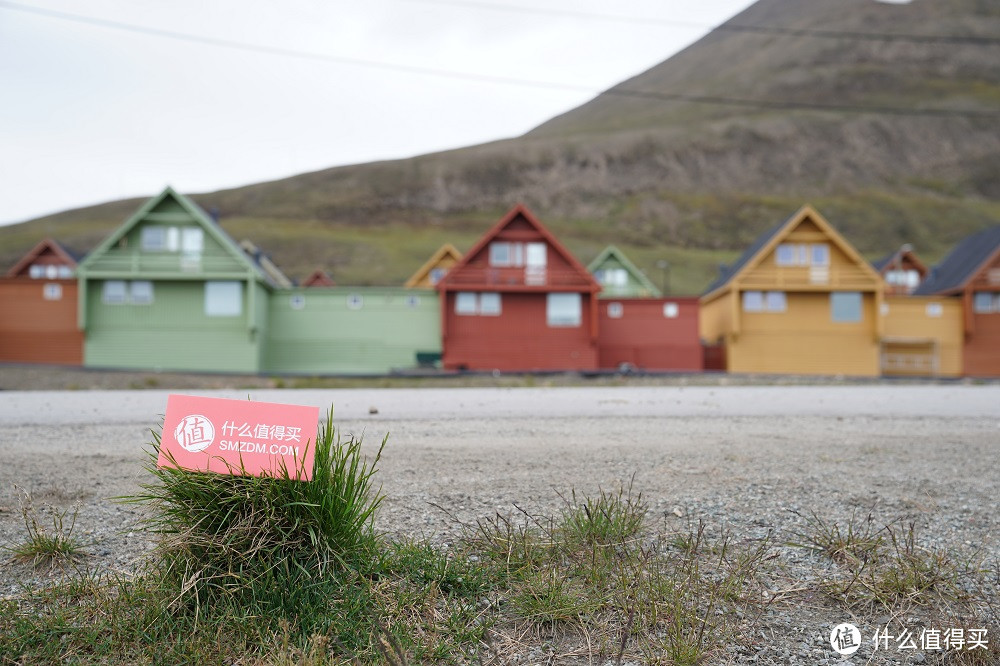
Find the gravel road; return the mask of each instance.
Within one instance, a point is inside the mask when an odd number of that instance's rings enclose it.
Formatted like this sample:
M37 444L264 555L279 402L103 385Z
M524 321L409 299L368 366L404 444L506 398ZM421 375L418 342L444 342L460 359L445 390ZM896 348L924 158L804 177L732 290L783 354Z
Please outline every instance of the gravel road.
M335 422L343 433L362 434L372 452L386 433L390 437L377 476L387 497L377 525L389 533L428 537L445 545L459 536L459 523L521 507L540 513L557 513L569 492L594 493L633 481L657 520L679 530L702 519L716 533L727 530L743 541L774 533L778 544L792 540L810 513L835 522L873 509L879 521L915 520L922 545L1000 559L1000 385L886 385L852 386L704 386L528 388L507 389L203 390L201 395L335 407ZM167 391L0 391L0 543L16 543L25 534L18 499L26 491L38 508L79 509L75 532L89 542L91 564L126 571L151 547L147 537L136 525L140 510L108 499L136 492L148 476L143 470L144 447L165 408ZM774 642L758 663L834 663L837 656L821 636L842 619L816 607L777 609L766 625ZM823 577L825 564L805 550L782 547L777 552L788 570L801 578ZM23 583L43 582L40 575L22 566L5 566L0 574L0 595L16 594ZM877 618L855 617L869 628Z

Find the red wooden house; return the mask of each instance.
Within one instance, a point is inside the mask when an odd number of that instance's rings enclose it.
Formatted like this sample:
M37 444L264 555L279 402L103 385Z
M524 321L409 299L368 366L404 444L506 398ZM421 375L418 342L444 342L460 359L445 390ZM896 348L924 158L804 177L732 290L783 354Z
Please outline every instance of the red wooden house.
M31 250L0 279L0 308L4 314L0 318L0 361L81 365L83 357L83 335L77 326L78 291L76 276L77 258L53 239L45 239Z
M964 318L963 374L967 376L993 377L1000 376L1000 226L994 226L965 238L931 272L914 293L918 295L951 296L962 300Z
M699 334L699 299L695 297L675 297L671 298L633 298L603 299L599 301L599 367L606 369L636 368L644 370L699 371L703 369L703 352Z
M523 205L517 205L492 227L438 283L437 288L441 296L442 364L448 369L520 371L557 370L592 370L598 367L598 318L597 297L600 287L588 271Z

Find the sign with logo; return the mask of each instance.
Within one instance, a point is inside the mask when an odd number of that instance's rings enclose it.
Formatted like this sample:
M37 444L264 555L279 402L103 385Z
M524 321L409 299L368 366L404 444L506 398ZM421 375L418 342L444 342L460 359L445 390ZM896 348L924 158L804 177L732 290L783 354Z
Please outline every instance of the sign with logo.
M157 465L161 467L174 467L194 471L208 471L226 474L281 477L286 476L299 480L311 480L319 413L318 407L170 394L168 398Z

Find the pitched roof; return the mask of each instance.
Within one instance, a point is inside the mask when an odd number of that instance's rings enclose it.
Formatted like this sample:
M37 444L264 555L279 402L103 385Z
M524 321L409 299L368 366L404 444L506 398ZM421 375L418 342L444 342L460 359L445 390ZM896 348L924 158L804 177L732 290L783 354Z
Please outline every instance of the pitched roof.
M1000 250L1000 226L994 226L967 237L958 243L952 251L938 264L933 268L927 277L913 294L926 295L952 293L962 290L965 286Z
M412 288L427 278L432 270L437 267L444 261L448 259L452 260L452 265L456 264L462 259L462 254L450 243L445 243L405 282L404 286L408 288Z
M719 275L706 289L702 295L706 295L724 286L733 277L738 273L788 224L797 216L793 216L766 231L754 240L733 264L725 267L720 267Z
M258 246L248 239L244 239L240 241L239 246L256 265L269 279L272 284L278 287L285 288L289 288L293 286L292 282L271 259L270 256L263 252Z
M87 256L80 264L80 270L86 270L99 257L103 255L134 227L159 206L164 200L171 198L203 228L205 232L227 249L232 257L251 271L263 281L273 286L278 286L274 280L274 276L270 275L256 262L199 206L186 196L177 192L168 185L161 193L149 199L130 217L94 249Z
M7 277L14 277L22 273L40 256L47 250L58 256L68 265L75 268L77 266L80 257L57 241L51 238L45 238L37 244L22 257L6 274Z
M650 296L659 297L663 294L636 265L628 259L626 255L618 248L614 245L609 245L594 258L587 267L592 274L601 268L604 263L610 259L617 261L632 277L641 287L649 292Z
M904 258L908 260L924 273L928 272L925 266L919 259L913 251L909 244L905 244L876 261L872 262L872 266L880 273L884 273L890 266L897 265L903 262Z
M438 290L448 287L454 275L467 266L470 261L481 253L487 245L509 225L517 219L521 218L537 231L548 244L559 256L563 258L572 269L577 272L585 283L588 291L595 292L600 291L600 286L590 273L579 261L524 205L519 203L506 213L496 224L483 234L471 249L449 271L437 285Z
M317 268L306 278L302 281L301 286L306 287L329 287L336 286L336 282L334 280L325 270Z
M742 272L755 265L777 244L802 222L808 219L821 229L834 244L864 270L870 271L873 279L879 279L877 273L865 259L811 206L805 205L785 221L766 231L753 242L730 268L720 271L719 277L702 293L703 298L724 287Z

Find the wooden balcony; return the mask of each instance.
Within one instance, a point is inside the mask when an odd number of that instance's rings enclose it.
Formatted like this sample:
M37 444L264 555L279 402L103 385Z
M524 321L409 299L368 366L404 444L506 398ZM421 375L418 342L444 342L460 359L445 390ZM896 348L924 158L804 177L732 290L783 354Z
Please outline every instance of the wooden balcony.
M485 267L467 267L463 270L449 275L448 280L449 287L460 289L486 289L509 288L520 290L545 290L541 288L561 288L574 287L586 289L592 286L588 280L575 271L527 267L507 268Z
M868 273L854 266L831 266L825 267L758 267L740 280L740 289L747 290L818 291L835 290L855 290L859 291L876 289L879 281Z

